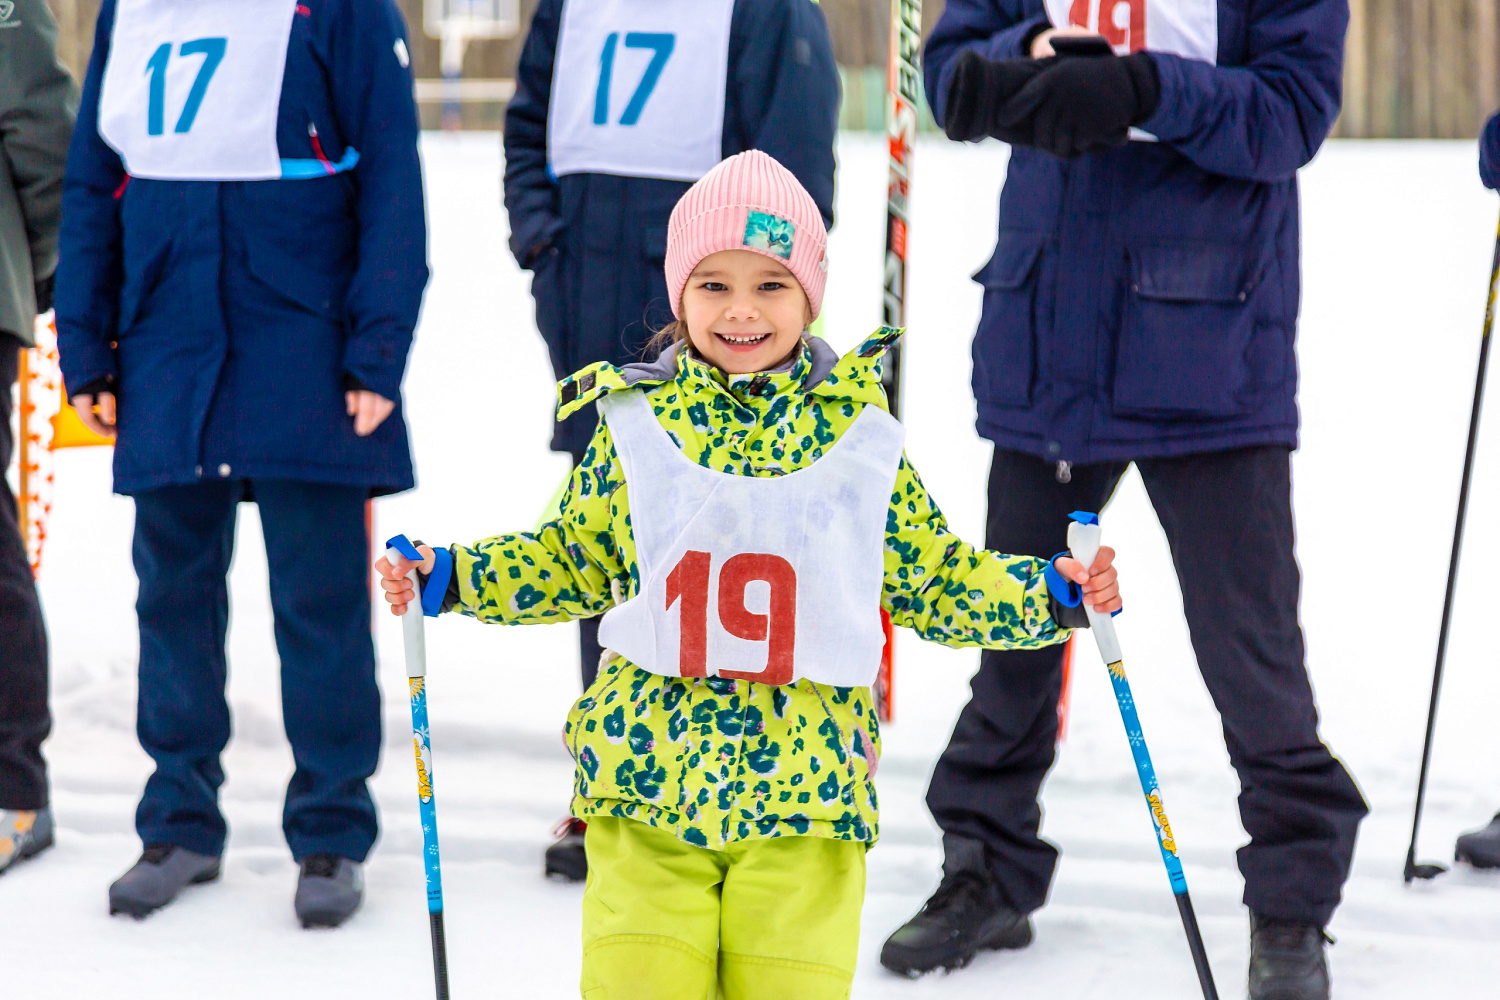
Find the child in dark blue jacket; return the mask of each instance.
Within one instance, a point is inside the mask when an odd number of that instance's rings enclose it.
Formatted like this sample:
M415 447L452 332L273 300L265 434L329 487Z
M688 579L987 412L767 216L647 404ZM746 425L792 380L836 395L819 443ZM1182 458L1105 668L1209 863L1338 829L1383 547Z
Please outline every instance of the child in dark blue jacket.
M786 166L814 198L827 225L832 225L839 85L829 33L820 8L809 0L540 0L517 69L517 91L506 113L504 197L510 220L510 248L522 267L532 270L536 320L559 380L594 362L639 362L648 340L673 319L662 274L668 216L688 187L723 158L754 148L764 151ZM548 875L581 881L585 871L581 824L573 821L547 855ZM597 420L593 406L557 424L551 446L581 464ZM598 619L580 621L580 649L585 690L599 669Z
M361 865L377 836L377 816L366 782L378 762L381 727L370 624L366 500L414 485L399 390L427 276L425 220L412 80L403 19L392 0L104 0L67 170L56 302L63 375L82 417L98 432L116 435L115 490L135 497L134 563L139 577L139 736L156 765L135 815L144 855L110 890L110 910L140 917L169 902L185 885L217 878L227 828L217 800L230 721L225 695L229 570L238 502L257 502L267 549L286 730L297 765L287 792L282 829L301 870L295 908L304 925L337 925L361 902Z

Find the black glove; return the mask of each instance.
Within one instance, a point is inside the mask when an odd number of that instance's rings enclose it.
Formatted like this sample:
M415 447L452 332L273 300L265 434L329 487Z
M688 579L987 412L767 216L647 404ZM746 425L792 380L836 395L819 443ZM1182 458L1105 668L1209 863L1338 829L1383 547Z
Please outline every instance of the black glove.
M995 118L1000 109L1028 83L1056 59L1051 58L1040 60L1026 58L990 61L971 50L960 55L950 79L945 101L944 130L949 138L958 141L978 141L991 136L1007 141L1015 141L996 131Z
M37 314L41 315L52 309L54 301L55 273L35 282L34 288Z
M1154 61L1144 52L1121 57L1073 57L1058 60L1024 86L996 115L997 132L1029 133L1029 140L1023 142L1065 159L1127 143L1129 127L1139 125L1153 117L1160 102L1160 83Z

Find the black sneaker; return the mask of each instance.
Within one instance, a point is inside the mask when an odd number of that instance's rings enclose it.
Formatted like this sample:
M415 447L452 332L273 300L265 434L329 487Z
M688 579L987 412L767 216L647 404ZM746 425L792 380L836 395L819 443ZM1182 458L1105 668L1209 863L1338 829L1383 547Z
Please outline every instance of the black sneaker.
M358 909L362 901L364 885L361 864L348 859L329 854L313 854L303 858L300 863L299 879L294 899L294 911L304 928L337 928Z
M1486 828L1461 835L1457 840L1455 850L1455 859L1481 869L1500 868L1500 815L1497 815Z
M201 855L176 845L158 843L146 845L137 863L109 887L110 915L125 914L140 919L171 902L186 887L213 881L220 877L221 866L219 857Z
M1027 915L1017 912L1006 904L994 879L985 872L967 869L947 875L919 913L891 935L883 946L880 957L881 965L894 972L912 977L937 969L952 970L966 966L980 950L1015 949L1026 947L1033 939L1032 925Z
M1330 984L1324 947L1330 940L1322 928L1313 924L1260 916L1251 914L1251 953L1249 965L1248 990L1250 1000L1329 1000Z
M573 883L585 881L588 867L584 844L586 822L570 816L554 829L554 835L558 838L546 851L544 857L544 871L547 878Z

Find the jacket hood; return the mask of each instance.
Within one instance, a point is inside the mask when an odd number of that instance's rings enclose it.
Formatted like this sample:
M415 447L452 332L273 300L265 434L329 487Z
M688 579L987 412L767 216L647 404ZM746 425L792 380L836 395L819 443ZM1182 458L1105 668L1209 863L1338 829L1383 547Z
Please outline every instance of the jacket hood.
M841 358L822 337L806 336L802 356L794 365L794 375L801 367L800 390L827 398L874 404L888 411L888 404L880 377L880 359L904 333L904 329L882 327ZM597 362L558 382L558 419L562 420L613 390L659 385L680 378L697 378L708 367L684 352L680 342L667 347L655 360L618 367L607 362ZM731 379L758 379L763 376L735 376Z

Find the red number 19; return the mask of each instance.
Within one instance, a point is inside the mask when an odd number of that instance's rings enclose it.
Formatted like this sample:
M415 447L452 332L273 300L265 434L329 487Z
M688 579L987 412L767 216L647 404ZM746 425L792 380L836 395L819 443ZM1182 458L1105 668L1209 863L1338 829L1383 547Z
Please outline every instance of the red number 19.
M797 583L795 570L786 559L772 554L744 553L728 558L719 571L718 611L721 625L729 634L745 640L768 642L766 668L760 672L721 671L719 676L785 685L793 680L794 666L796 594ZM710 553L688 550L666 579L665 609L681 600L679 670L682 677L707 676L707 605L711 564ZM754 581L767 582L770 592L767 614L752 613L745 605L745 589Z

